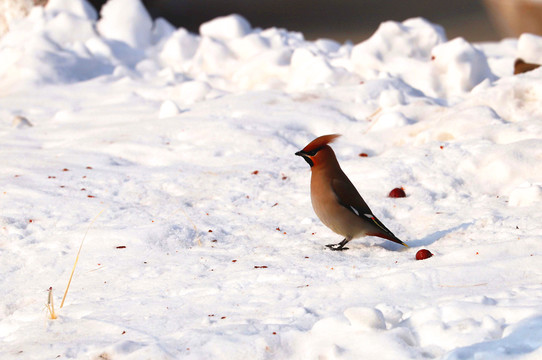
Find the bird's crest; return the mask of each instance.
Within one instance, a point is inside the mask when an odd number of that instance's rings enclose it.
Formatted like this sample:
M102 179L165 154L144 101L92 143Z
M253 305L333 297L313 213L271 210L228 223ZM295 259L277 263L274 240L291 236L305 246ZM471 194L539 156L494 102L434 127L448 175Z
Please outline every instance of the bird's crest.
M332 134L328 135L324 135L317 138L310 142L302 151L306 153L309 153L315 150L319 149L328 144L332 142L337 138L341 136L340 134Z

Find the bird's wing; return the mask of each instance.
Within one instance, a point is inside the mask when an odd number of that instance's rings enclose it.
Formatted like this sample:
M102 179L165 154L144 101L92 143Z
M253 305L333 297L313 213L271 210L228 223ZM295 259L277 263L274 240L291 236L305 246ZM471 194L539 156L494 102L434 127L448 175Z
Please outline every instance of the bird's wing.
M366 214L372 215L371 210L358 192L352 183L347 178L343 179L333 178L331 185L339 203L357 215L362 216Z
M340 204L368 223L375 225L379 232L369 235L379 236L403 245L408 246L395 236L372 212L366 203L350 181L347 178L344 180L336 178L332 180L332 188Z

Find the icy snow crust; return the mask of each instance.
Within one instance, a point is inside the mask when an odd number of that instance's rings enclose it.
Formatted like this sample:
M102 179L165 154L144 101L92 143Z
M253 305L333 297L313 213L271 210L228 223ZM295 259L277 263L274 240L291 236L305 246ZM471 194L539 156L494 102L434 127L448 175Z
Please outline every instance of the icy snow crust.
M173 27L163 20L152 21L138 0L111 0L100 16L84 0L50 0L46 8L35 8L0 39L0 180L0 289L0 359L184 359L542 359L542 70L512 77L514 58L542 63L542 38L531 35L489 44L471 44L462 39L448 40L442 28L421 19L382 23L371 38L359 44L339 44L330 40L305 41L302 35L275 28L257 29L235 14L202 25L199 36ZM345 171L379 218L411 247L407 249L378 238L356 239L346 252L329 252L323 245L342 240L319 222L310 206L308 165L293 154L316 136L331 133L344 134L333 146ZM83 237L82 253L63 309L57 309ZM49 286L53 287L58 320L48 320L44 307ZM386 197L390 189L403 186L408 196L400 200ZM417 249L428 248L435 256L423 261L414 260Z

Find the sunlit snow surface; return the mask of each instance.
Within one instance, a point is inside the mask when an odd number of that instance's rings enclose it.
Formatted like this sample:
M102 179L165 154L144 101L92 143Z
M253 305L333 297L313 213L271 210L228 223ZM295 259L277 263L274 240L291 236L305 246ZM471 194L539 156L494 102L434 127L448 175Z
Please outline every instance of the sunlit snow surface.
M485 44L472 44L462 39L447 39L443 29L422 19L383 23L368 40L359 44L339 44L330 40L305 41L302 34L276 28L256 29L240 16L221 17L201 26L199 35L175 28L163 20L152 21L138 0L111 0L98 15L84 0L50 0L46 8L35 8L0 39L0 358L5 359L429 359L542 359L542 69L513 77L512 66L516 58L542 63L542 38L531 35ZM315 137L331 133L344 134L332 145L343 168L379 219L411 247L405 248L378 238L355 239L346 252L330 252L323 245L343 240L322 225L312 210L309 193L310 169L295 153ZM82 251L64 307L58 308L82 239ZM47 319L47 288L53 287L57 320ZM386 195L395 187L404 187L408 197L393 200ZM428 248L435 256L416 262L416 251Z

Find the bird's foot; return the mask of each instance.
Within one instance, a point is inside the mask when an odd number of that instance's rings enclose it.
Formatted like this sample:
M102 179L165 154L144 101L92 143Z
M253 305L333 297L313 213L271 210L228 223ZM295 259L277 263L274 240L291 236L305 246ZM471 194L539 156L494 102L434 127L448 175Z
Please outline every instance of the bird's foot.
M341 244L330 244L326 245L330 250L335 251L344 251L350 249L347 247L341 246Z
M342 251L347 250L350 248L344 247L348 242L348 241L350 241L345 238L344 240L337 244L330 244L326 245L330 250L337 251Z

